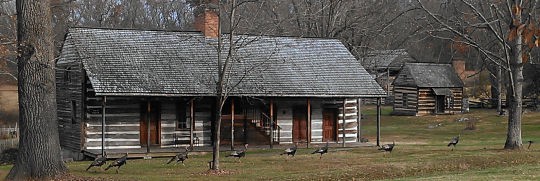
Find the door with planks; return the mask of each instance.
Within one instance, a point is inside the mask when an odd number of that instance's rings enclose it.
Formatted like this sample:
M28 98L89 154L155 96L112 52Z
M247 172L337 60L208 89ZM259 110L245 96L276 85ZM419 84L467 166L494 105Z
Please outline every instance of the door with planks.
M305 107L297 107L293 108L293 128L292 132L293 136L293 142L301 142L307 141L307 108Z
M323 109L323 142L331 141L335 141L336 139L336 131L337 113L338 109Z
M161 108L159 102L151 102L149 106L148 103L146 103L141 104L141 108L140 131L140 138L141 146L147 146L148 144L148 134L150 134L150 145L159 145L160 143L160 118ZM150 118L150 121L147 121L148 118Z

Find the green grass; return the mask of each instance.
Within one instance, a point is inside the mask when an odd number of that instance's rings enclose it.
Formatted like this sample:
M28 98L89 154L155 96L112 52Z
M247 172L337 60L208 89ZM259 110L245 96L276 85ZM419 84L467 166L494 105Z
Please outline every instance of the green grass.
M538 180L540 176L540 145L532 145L530 150L507 151L503 150L506 134L506 117L498 117L494 110L476 110L464 115L456 115L413 117L403 116L388 116L391 108L383 107L381 135L383 144L395 140L397 145L391 155L378 152L375 147L331 148L329 153L319 160L318 156L309 154L313 149L300 149L295 158L289 159L279 155L282 149L249 150L246 158L239 162L230 158L221 158L221 168L225 171L220 174L209 174L207 162L211 159L211 154L193 155L186 161L186 165L165 165L166 158L129 160L127 165L117 174L112 170L104 172L97 169L90 172L84 171L91 161L73 162L67 164L71 174L82 177L118 180L278 180L335 180L339 179L354 180ZM529 113L524 116L522 133L523 141L532 140L540 141L540 113ZM376 134L374 106L363 106L367 117L362 123L363 136L374 142ZM455 121L462 117L476 119L476 130L464 130L466 123ZM453 152L446 145L450 139L461 133L461 141ZM9 170L11 166L0 166L0 176L4 176ZM432 127L440 123L440 127Z

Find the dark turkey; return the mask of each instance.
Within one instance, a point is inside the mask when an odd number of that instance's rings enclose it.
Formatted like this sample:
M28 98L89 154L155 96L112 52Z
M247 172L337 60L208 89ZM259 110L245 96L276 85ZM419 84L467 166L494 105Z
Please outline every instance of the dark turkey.
M449 142L447 146L449 146L447 147L453 146L452 148L452 152L454 148L455 148L459 141L459 137L461 136L455 136L457 137L453 137L451 141Z
M295 143L294 147L292 147L285 149L283 153L279 154L282 155L287 154L285 155L294 157L297 150L297 144Z
M246 152L247 150L248 144L246 144L245 143L244 148L243 150L236 151L236 150L231 152L228 156L225 157L234 157L238 158L239 162L240 160L240 158L245 157Z
M379 150L387 152L391 152L390 153L392 152L394 147L395 147L395 142L394 140L392 144L387 144L383 145L379 148L377 149Z
M181 152L171 158L167 163L168 164L169 164L174 161L178 162L182 162L183 166L184 164L185 166L184 161L188 159L188 154L189 150L186 148L187 149L183 152Z
M324 147L320 148L319 148L313 152L311 153L314 154L318 154L316 153L320 154L320 160L322 157L322 155L327 153L328 151L328 142L326 142L326 145Z
M101 156L96 158L88 167L86 170L87 171L92 167L100 167L100 169L102 165L106 164L107 156L106 157L106 152L103 153L105 154Z
M108 166L105 170L107 170L113 167L117 167L116 169L116 173L118 173L121 166L125 165L127 162L127 158L128 154L126 153L125 155L117 159Z

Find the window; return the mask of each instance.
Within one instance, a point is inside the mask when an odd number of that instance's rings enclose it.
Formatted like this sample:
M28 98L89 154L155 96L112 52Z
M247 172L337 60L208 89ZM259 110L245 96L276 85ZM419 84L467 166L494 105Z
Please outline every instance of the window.
M454 106L454 100L452 96L446 96L446 107L449 108L453 108Z
M191 120L189 112L188 106L186 103L182 102L183 103L178 103L176 107L177 107L176 116L177 124L176 128L179 129L190 129L191 125Z
M64 83L71 83L72 79L71 81L71 73L70 75L71 71L71 68L67 68L64 72L63 79L64 79Z
M76 124L77 122L76 118L77 116L77 107L76 102L77 101L73 100L71 102L71 122L72 124Z
M406 108L408 107L408 94L407 93L403 93L402 100L403 107Z

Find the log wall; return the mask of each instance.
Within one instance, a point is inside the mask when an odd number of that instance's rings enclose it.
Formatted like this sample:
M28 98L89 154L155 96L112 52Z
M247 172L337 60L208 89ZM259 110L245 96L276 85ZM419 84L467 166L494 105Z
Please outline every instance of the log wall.
M67 62L56 65L57 69L56 74L57 102L58 127L60 139L60 144L62 148L70 151L79 152L82 146L81 139L82 136L81 131L82 125L81 123L84 116L83 106L84 102L82 101L83 95L83 89L85 73L82 69L82 65L77 60L72 62ZM71 58L76 57L76 54L66 54L63 58Z

